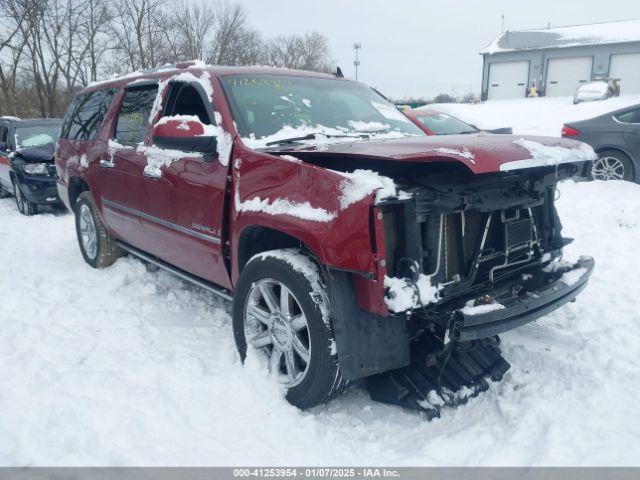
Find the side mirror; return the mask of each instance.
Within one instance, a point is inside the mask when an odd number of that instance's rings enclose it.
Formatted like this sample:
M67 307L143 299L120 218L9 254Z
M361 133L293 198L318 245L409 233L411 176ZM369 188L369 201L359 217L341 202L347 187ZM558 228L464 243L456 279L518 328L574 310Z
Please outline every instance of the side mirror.
M212 154L216 152L217 141L216 137L207 132L207 125L205 125L195 116L174 116L172 117L161 117L153 128L153 140L154 144L161 148L178 150L186 152L195 152L208 154Z

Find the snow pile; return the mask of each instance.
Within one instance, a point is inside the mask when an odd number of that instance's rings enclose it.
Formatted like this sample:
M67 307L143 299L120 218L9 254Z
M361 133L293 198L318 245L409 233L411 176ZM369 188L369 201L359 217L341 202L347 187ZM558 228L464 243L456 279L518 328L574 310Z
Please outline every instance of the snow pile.
M384 285L387 291L384 301L391 312L401 313L419 307L420 304L425 305L437 301L439 289L431 284L430 277L420 273L419 279L414 284L407 279L385 276Z
M377 131L373 130L364 132L368 135L365 137L360 136L357 131L329 127L319 124L315 125L302 125L295 127L288 125L284 125L279 131L269 135L257 138L253 134L249 137L242 137L242 141L250 148L255 149L266 148L270 146L268 144L293 138L299 138L308 136L312 138L297 141L296 143L312 145L327 145L341 143L348 143L373 139L392 139L405 137L406 135L398 131L393 130L387 131Z
M139 145L136 149L137 152L144 154L147 159L147 164L144 169L144 174L156 178L161 178L162 174L161 167L168 167L174 162L186 158L202 158L201 153L191 152L186 152L170 149L163 149L156 146L148 146Z
M470 316L480 315L505 309L506 307L498 302L494 302L485 304L474 305L474 300L470 300L460 311L465 315Z
M234 197L235 203L235 208L237 212L260 212L271 215L285 215L305 220L317 222L330 222L338 215L334 212L330 212L320 207L313 207L308 201L301 203L295 202L282 198L278 198L271 200L267 198L262 199L257 197L243 201L240 200L239 193L239 188L236 184L236 192Z
M282 260L288 264L296 271L303 274L310 283L312 290L309 295L313 301L320 309L324 321L328 324L330 321L329 305L324 285L317 264L312 261L308 256L303 254L297 249L281 249L263 252L252 257L249 262L256 258L276 258Z
M509 171L544 166L554 166L559 164L595 160L597 156L592 147L584 143L579 143L576 147L570 148L559 146L547 146L534 141L521 138L513 142L530 152L531 158L527 159L507 162L500 165L500 171Z
M563 235L576 240L565 248L564 258L573 261L583 254L594 255L597 264L586 290L573 302L537 321L501 335L503 355L513 366L502 381L462 407L442 410L442 418L427 423L423 415L371 401L367 392L357 384L333 402L303 412L287 404L281 391L250 354L244 366L239 361L233 339L231 305L164 272L154 271L131 257L122 258L105 271L86 266L78 250L73 215L45 213L31 218L18 214L13 198L0 199L0 290L7 293L0 304L0 464L4 466L71 466L354 465L424 466L639 466L640 412L637 405L637 387L640 383L640 328L637 293L640 282L640 186L624 182L565 182L559 186L558 209L564 225Z
M577 268L579 269L572 270L564 273L560 279L560 281L564 282L566 285L571 286L575 285L579 281L580 281L587 272L587 268Z
M281 155L278 157L293 163L303 163L302 160L290 155Z
M342 194L340 198L340 206L342 210L359 201L376 191L376 203L379 203L383 199L396 196L397 192L396 186L393 180L370 170L363 170L359 169L351 173L335 172L347 178L341 182L340 187Z
M475 164L475 158L474 154L465 147L461 150L442 147L438 148L435 148L434 151L445 154L455 155L470 161L473 164Z
M494 100L473 104L432 104L421 108L440 111L456 117L481 129L491 129L507 127L512 127L515 135L540 135L560 137L563 124L592 118L622 108L640 103L640 95L624 95L601 101L573 104L573 97L546 97L503 100Z
M350 128L357 132L377 132L383 130L387 130L391 128L391 126L387 124L375 121L371 122L358 121L350 120L348 123Z

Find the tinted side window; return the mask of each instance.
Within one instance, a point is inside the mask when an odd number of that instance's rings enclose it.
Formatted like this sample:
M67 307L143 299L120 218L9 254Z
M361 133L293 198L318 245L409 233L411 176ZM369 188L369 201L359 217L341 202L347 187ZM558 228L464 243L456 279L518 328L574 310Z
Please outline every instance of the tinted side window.
M83 94L78 94L74 99L65 116L61 134L61 138L65 138L71 140L93 140L96 138L103 119L111 103L114 93L113 89L107 90L100 90Z
M624 123L640 123L640 109L636 110L635 110L623 113L616 116L616 119Z
M193 115L198 117L203 124L212 124L211 119L202 97L196 88L189 84L176 82L172 84L164 114L165 116L186 115Z
M129 145L133 145L144 142L149 125L149 118L159 87L155 85L150 87L136 88L129 89L125 92L117 120L115 132L115 139L120 143Z

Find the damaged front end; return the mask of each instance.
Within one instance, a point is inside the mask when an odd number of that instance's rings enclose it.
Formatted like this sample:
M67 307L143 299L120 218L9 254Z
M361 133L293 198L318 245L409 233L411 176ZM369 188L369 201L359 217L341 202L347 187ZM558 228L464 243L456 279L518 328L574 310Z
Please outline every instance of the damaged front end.
M559 262L563 246L571 241L560 236L562 227L554 205L557 182L572 175L575 169L574 165L564 165L555 169L542 169L483 175L457 176L445 171L413 179L411 185L402 185L402 189L410 194L410 198L387 201L377 206L383 216L387 277L403 279L416 293L410 302L394 302L394 297L403 293L393 289L387 292L387 305L397 314L410 314L416 329L435 326L455 340L472 340L490 337L536 319L572 299L584 285L593 267L593 261L585 258L573 265ZM424 295L417 296L426 276L434 290L434 297L427 302ZM565 280L571 276L570 286Z
M575 174L575 165L563 165L558 167L479 175L454 174L446 170L412 178L410 182L398 179L399 186L410 195L403 200L391 199L376 206L384 220L384 245L387 282L386 302L393 316L406 316L411 333L410 362L408 366L370 377L368 381L372 399L426 411L430 417L439 415L440 407L460 403L488 388L487 379L500 380L510 366L501 356L497 335L539 318L573 300L585 287L594 265L592 258L583 257L576 263L562 262L562 248L572 240L561 237L562 227L554 205L557 182Z

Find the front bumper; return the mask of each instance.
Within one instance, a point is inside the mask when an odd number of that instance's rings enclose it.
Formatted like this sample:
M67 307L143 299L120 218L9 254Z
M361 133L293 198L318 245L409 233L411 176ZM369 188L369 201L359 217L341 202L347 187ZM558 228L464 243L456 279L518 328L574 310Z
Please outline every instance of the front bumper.
M24 196L29 202L40 205L47 204L55 204L60 203L55 177L40 175L28 175L21 173L16 176Z
M575 264L552 263L548 266L518 277L517 281L509 280L495 287L492 297L498 305L495 309L488 307L484 313L482 308L460 309L455 312L455 326L453 336L456 340L463 341L475 340L500 334L537 319L573 300L586 286L594 267L594 260L589 257L583 257Z

